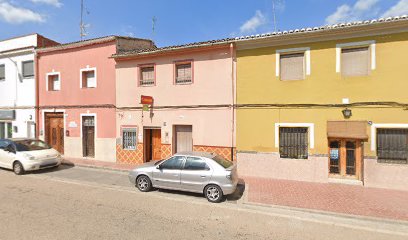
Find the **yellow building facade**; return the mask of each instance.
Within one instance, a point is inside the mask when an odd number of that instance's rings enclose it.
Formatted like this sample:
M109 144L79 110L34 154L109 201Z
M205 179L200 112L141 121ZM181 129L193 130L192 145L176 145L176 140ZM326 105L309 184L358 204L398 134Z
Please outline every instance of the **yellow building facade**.
M237 82L236 91L237 115L236 119L238 168L241 175L316 182L333 182L357 184L368 186L408 190L408 105L408 21L404 19L393 19L389 21L380 21L312 29L245 38L237 41Z

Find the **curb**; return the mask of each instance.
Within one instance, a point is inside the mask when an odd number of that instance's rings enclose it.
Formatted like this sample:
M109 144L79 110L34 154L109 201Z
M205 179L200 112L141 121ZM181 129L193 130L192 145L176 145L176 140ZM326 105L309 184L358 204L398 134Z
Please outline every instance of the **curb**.
M83 164L77 164L70 162L66 162L64 161L60 164L68 166L80 167L96 169L100 169L113 171L120 172L125 172L127 173L131 170L120 169L108 167L103 166L99 166Z

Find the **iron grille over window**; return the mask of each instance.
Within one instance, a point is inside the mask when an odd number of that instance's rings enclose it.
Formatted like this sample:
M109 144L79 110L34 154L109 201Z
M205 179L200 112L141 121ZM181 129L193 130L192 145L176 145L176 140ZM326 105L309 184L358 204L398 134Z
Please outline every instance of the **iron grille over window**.
M408 163L408 129L377 129L377 151L378 161L383 162Z
M24 61L26 62L22 62L22 70L23 76L24 78L33 77L34 75L34 62L32 61Z
M137 145L137 132L136 128L126 128L122 130L123 132L123 149L130 150L135 150Z
M149 86L154 85L155 81L154 67L152 66L148 66L150 67L141 67L140 70L140 86Z
M192 81L192 67L191 63L185 63L181 64L176 64L176 84L184 84L191 83Z
M308 128L302 127L279 127L279 149L281 158L307 159L308 155Z

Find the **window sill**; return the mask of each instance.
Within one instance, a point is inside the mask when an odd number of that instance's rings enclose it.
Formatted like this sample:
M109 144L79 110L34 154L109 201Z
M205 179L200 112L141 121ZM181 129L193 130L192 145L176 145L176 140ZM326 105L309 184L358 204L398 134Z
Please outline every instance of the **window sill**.
M377 162L381 164L389 164L404 165L408 165L408 161L406 160L389 160L381 159L377 159Z
M190 85L194 83L191 82L188 82L184 83L175 83L175 85Z

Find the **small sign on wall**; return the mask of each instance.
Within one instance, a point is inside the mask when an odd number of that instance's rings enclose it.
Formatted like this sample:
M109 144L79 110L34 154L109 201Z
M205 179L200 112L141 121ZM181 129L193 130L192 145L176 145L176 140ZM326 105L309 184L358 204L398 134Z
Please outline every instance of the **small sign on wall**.
M74 121L70 121L72 122L69 122L68 126L71 128L76 128L77 127L77 123Z

